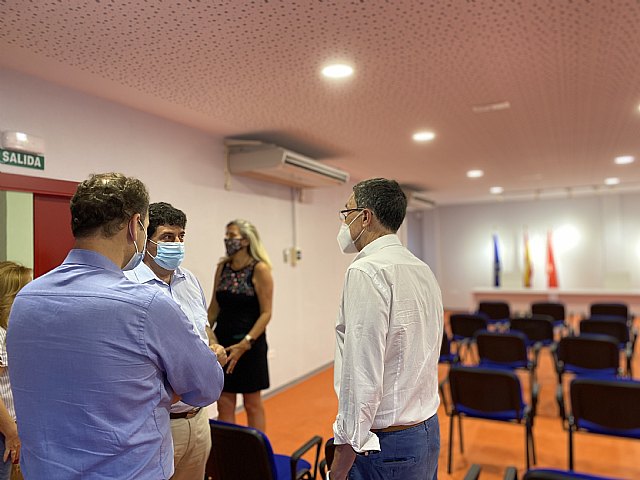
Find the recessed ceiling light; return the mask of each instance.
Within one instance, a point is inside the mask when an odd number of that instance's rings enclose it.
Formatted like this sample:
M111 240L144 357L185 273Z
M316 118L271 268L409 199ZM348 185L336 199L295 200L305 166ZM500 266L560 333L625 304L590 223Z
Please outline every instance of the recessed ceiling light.
M435 137L435 133L431 131L421 131L414 133L412 137L414 141L419 142L425 142L433 140Z
M619 156L615 158L614 162L619 165L624 165L628 164L633 163L635 159L633 156L626 155L624 156Z
M484 174L485 173L481 170L468 170L466 174L468 178L479 178L483 176Z
M604 180L605 185L607 185L611 186L616 185L620 183L620 179L616 177L609 177Z
M348 77L352 75L354 70L350 65L344 64L333 64L327 66L322 69L322 73L325 77L332 78L344 78Z
M495 186L490 188L490 193L493 194L501 194L504 192L504 188L500 186Z
M506 101L491 103L490 104L476 105L472 106L472 111L476 113L483 113L508 109L510 108L510 102Z

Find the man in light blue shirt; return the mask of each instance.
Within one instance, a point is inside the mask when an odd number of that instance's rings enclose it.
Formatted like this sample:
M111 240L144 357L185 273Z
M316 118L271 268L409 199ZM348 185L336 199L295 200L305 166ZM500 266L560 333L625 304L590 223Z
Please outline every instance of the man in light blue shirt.
M184 258L185 248L184 238L187 219L185 213L167 203L161 202L149 205L149 224L147 228L147 247L144 259L135 269L125 272L126 276L133 281L151 286L160 290L179 305L191 323L194 331L217 355L222 367L226 361L226 353L223 346L210 342L207 330L207 309L205 296L197 279L190 271L180 266ZM179 402L171 406L170 419L174 450L174 473L171 480L191 480L204 478L206 464L211 448L211 438L208 417L205 408L196 408L183 402Z
M21 465L25 478L55 480L129 479L146 480L169 479L173 473L173 451L169 423L170 404L179 399L190 405L205 406L218 399L223 383L223 373L215 355L194 332L191 324L177 304L157 289L129 281L122 272L136 267L144 256L149 192L139 180L115 173L93 175L79 186L70 204L75 245L62 265L30 283L16 298L10 317L7 344L19 433L22 442Z

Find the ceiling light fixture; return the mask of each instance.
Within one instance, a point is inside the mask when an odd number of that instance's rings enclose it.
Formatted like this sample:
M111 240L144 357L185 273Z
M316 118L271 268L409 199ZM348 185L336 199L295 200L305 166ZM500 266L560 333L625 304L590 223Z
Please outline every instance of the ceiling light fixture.
M350 65L344 64L333 64L327 66L322 69L322 74L326 77L335 79L344 78L348 77L352 75L354 70Z
M481 170L476 170L478 169L474 170L471 170L467 171L466 176L469 178L479 178L483 176L484 174L485 173Z
M620 183L620 179L616 177L609 177L604 180L605 185L611 186L616 185L617 185Z
M508 109L510 108L510 103L507 101L498 102L494 103L479 105L472 106L472 111L475 113L484 113Z
M490 193L496 195L502 194L504 192L504 188L500 186L495 186L490 188Z
M618 165L624 165L628 164L633 163L635 159L634 157L629 155L624 155L626 156L619 156L615 158L614 162Z
M414 133L412 137L414 141L419 142L427 142L433 140L435 137L435 133L431 131L421 131Z

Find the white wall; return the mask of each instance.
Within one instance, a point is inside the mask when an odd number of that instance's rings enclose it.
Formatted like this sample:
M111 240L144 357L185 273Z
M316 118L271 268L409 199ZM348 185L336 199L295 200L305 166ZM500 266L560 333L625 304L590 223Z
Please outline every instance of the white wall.
M638 212L640 194L628 193L551 200L500 202L474 205L444 206L423 213L423 257L432 267L441 285L445 306L452 309L473 309L471 290L476 287L491 287L493 279L493 252L492 233L498 233L503 273L503 287L522 287L524 250L523 231L528 230L533 269L533 288L546 288L546 237L549 230L553 231L553 244L559 287L565 289L624 287L619 279L628 277L628 288L640 289L640 216ZM613 278L619 280L614 286Z
M344 273L351 258L340 254L336 240L339 225L337 213L350 194L349 186L306 192L303 203L296 204L297 238L304 258L295 268L283 263L281 250L292 246L293 231L291 190L286 187L233 177L231 192L224 189L224 162L222 138L9 70L0 69L0 131L22 131L45 138L46 148L45 172L1 165L2 172L76 181L81 181L93 172L116 171L140 178L149 188L152 201L166 201L185 211L188 218L185 266L198 276L208 297L211 293L213 274L217 260L224 254L223 236L226 223L235 218L245 218L255 223L273 260L275 290L273 320L268 329L268 338L274 357L270 361L272 388L277 388L333 360L335 320Z

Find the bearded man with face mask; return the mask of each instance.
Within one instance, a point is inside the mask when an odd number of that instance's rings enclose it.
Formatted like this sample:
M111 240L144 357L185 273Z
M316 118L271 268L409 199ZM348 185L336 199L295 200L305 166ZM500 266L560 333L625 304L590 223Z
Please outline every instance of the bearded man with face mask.
M131 280L157 288L175 301L190 321L194 331L201 339L217 356L222 367L226 362L226 353L223 347L212 341L212 336L207 321L207 304L201 285L193 273L181 266L185 255L185 239L187 218L184 212L165 202L149 204L149 224L147 228L146 253L140 265L124 273ZM181 401L172 405L170 413L172 438L174 447L174 473L171 480L188 480L204 478L206 464L211 448L211 438L207 412L205 408L191 406Z
M443 309L440 289L430 268L402 245L396 233L405 218L407 199L398 183L392 180L377 178L358 183L340 213L342 222L338 235L338 243L343 253L358 253L346 273L336 328L336 345L334 383L339 402L337 417L333 426L336 451L328 478L339 480L350 479L359 480L399 478L406 480L436 480L440 442L437 409L439 405L437 367L443 331Z
M21 466L25 478L83 480L111 478L146 480L169 479L174 472L169 412L171 404L179 399L188 405L203 407L217 400L222 389L223 372L215 354L195 332L191 323L176 303L157 288L132 282L122 273L139 265L146 252L149 197L146 187L139 180L117 173L95 174L79 185L70 203L72 232L76 242L62 265L27 285L17 296L10 315L6 347L11 364L10 374L22 447Z

